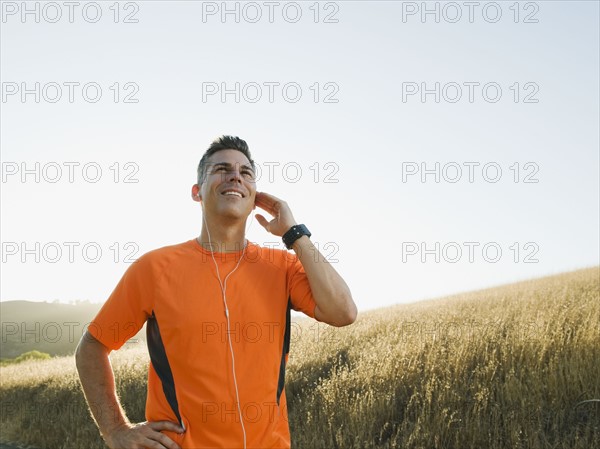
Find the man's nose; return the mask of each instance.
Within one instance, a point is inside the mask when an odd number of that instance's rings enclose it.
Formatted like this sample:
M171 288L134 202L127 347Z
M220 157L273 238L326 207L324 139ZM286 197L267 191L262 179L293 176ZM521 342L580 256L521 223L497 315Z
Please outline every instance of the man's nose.
M232 182L236 182L236 181L241 183L242 179L242 177L239 169L237 168L228 173L229 181Z

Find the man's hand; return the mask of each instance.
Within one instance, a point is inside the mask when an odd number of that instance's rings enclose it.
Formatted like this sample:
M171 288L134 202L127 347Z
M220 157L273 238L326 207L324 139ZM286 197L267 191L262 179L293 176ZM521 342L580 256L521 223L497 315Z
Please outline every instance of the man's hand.
M270 233L280 237L292 227L297 224L287 203L284 201L272 195L262 192L256 192L255 204L267 212L274 217L270 222L262 214L256 214L256 218L261 225Z
M183 429L176 423L168 421L158 421L154 422L145 422L137 424L125 424L113 430L110 434L105 436L106 443L112 449L182 449L174 441L159 431L166 430L178 433L182 433Z

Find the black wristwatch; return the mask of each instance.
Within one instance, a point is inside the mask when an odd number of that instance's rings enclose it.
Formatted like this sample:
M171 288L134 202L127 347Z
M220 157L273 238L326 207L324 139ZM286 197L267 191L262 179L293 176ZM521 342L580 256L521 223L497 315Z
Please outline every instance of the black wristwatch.
M292 246L295 241L304 235L310 237L311 233L304 224L298 224L300 225L295 225L290 228L282 237L284 243L287 249L290 250L292 249Z

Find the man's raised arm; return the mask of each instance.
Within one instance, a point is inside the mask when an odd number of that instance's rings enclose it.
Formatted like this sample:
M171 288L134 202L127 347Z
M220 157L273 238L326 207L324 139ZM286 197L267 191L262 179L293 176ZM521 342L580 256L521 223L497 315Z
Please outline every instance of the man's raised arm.
M339 327L351 324L356 320L357 308L352 298L350 290L346 283L324 256L320 253L307 236L302 236L293 243L292 248L296 253L306 273L316 305L315 312L315 319ZM297 224L286 202L264 192L256 192L256 206L265 210L275 218L270 221L258 213L256 217L260 224L269 232L280 237L292 227Z

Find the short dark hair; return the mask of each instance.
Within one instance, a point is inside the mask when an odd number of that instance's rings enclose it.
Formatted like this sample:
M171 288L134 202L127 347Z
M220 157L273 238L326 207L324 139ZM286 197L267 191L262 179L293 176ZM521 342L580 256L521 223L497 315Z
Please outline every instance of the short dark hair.
M198 186L202 183L206 175L207 166L207 162L210 157L218 151L230 149L239 151L246 156L250 163L254 171L255 169L255 162L252 160L250 151L247 143L242 139L236 136L222 135L213 141L200 160L197 170L197 174Z

